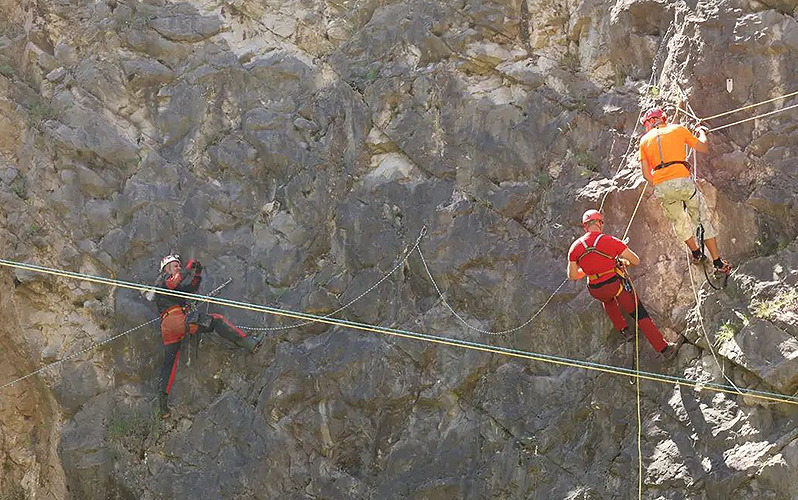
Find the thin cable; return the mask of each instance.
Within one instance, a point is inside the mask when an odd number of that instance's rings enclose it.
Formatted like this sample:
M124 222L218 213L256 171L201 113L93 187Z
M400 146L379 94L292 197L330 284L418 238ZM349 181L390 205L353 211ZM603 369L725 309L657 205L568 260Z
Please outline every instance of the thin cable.
M4 384L0 386L0 390L6 387L13 385L37 374L62 364L83 354L131 333L137 330L160 320L160 317L156 317L147 322L137 326L119 334L92 345L67 357L43 366L38 369L18 378Z
M710 120L738 112L744 110L759 106L765 104L779 100L785 99L793 96L798 95L798 91L796 91L791 93L754 104L741 107L728 111L707 117L702 119L704 121Z
M441 290L433 277L423 254L419 247L418 252L430 281L433 285L442 302L452 314L456 318L469 329L488 335L503 335L516 332L522 329L531 323L543 310L556 294L564 285L568 280L567 278L560 284L537 311L526 321L522 324L513 328L501 331L489 331L478 328L471 325L459 314L458 314L446 300L444 294Z
M342 319L328 318L310 314L221 298L212 297L166 289L155 289L159 294L203 301L239 309L304 320L312 320L316 322L403 338L424 341L513 357L596 371L640 378L665 383L676 383L699 389L706 389L718 392L740 394L728 386L712 382L702 382L687 378L642 371L638 373L627 368L514 349L399 329L356 322ZM116 286L143 291L150 289L148 286L100 277L0 259L0 265L7 267ZM745 389L742 393L749 397L798 405L798 398L776 393L751 389Z
M427 231L427 227L425 224L421 230L419 236L411 249L407 251L402 259L387 273L378 281L358 296L339 308L323 317L330 317L343 311L369 293L377 287L389 277L397 270L406 263L410 255L418 248L423 237ZM277 327L253 327L239 326L239 329L253 331L275 331L303 327L312 324L314 321L308 321L297 324Z
M117 335L111 337L60 360L53 362L25 375L0 386L0 391L4 388L15 384L41 372L47 370L63 363L103 345L111 342L117 339L127 335L139 329L149 325L161 319L159 316ZM208 293L209 296L212 296L232 281L232 279L228 279L226 282Z
M637 452L638 450L638 499L642 500L643 482L642 436L642 423L640 385L640 378L636 376L636 399L637 413L638 435ZM630 278L628 278L628 273L625 273L634 295L635 307L635 372L639 374L639 336L639 301L636 289Z
M717 127L709 129L709 132L713 132L717 131L736 125L761 118L778 113L792 109L798 107L798 103L797 103L790 106L765 113L724 125Z
M644 111L643 107L641 106L633 128L627 148L619 163L615 173L612 178L614 186L616 178L626 163L634 141L638 126L640 126L640 121L643 115ZM647 87L653 87L653 83L656 73L656 67L658 64L662 53L662 49L666 46L669 35L673 28L673 22L672 20L669 26L659 45L658 50L652 62L652 73ZM602 199L598 209L601 213L606 200L610 191L606 191Z
M717 366L721 372L721 374L738 393L742 394L742 392L726 374L725 369L720 363L712 347L712 343L709 341L708 334L704 325L703 318L701 311L701 300L697 290L693 276L689 249L686 254L688 261L688 273L690 278L692 289L696 303L696 314L699 321L699 325L702 332L707 343L707 346L713 357Z

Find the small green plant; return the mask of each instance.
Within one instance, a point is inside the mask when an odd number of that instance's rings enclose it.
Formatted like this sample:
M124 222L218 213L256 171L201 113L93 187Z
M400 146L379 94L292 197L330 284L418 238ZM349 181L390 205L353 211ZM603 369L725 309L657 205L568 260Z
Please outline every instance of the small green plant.
M727 321L720 327L715 337L714 347L719 348L726 344L729 341L734 338L734 337L738 331L738 327L731 322Z
M657 86L653 86L649 88L649 92L648 92L651 97L658 97L660 93L660 91L658 87Z
M760 302L755 305L753 312L756 317L763 319L767 319L774 313L788 308L794 305L798 302L798 290L790 290L779 295L772 300Z
M42 101L38 101L32 105L28 111L28 122L30 126L39 128L46 120L54 119L56 115L53 107L49 103Z
M546 172L540 172L537 177L537 181L540 186L544 188L546 188L550 187L553 181L550 175Z
M114 410L106 429L108 440L120 450L124 448L134 450L138 450L150 435L159 436L163 427L160 417L156 412L140 414L140 413L125 412L120 410Z
M376 67L371 67L365 77L366 82L371 82L375 81L379 73Z
M586 171L584 175L598 172L600 164L598 160L592 154L586 150L578 149L571 153L571 160L578 165L583 167Z
M15 69L10 66L6 64L0 64L0 72L3 76L10 77L14 75L15 73Z
M575 72L579 70L581 66L580 58L578 54L573 52L567 52L560 58L559 62L559 66L568 71Z
M581 97L574 100L574 108L580 112L584 112L588 110L588 105L587 101L583 98L582 99Z

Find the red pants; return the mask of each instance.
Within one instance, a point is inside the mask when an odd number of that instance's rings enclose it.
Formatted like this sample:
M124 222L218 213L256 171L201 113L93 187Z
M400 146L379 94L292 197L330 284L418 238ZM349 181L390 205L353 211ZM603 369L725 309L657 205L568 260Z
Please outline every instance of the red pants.
M621 308L633 318L637 317L638 326L655 350L660 353L668 345L661 333L650 318L642 303L635 299L635 295L623 288L623 278L611 280L596 288L589 287L588 291L594 298L602 302L605 312L613 324L616 330L620 331L627 327L627 323L621 312Z

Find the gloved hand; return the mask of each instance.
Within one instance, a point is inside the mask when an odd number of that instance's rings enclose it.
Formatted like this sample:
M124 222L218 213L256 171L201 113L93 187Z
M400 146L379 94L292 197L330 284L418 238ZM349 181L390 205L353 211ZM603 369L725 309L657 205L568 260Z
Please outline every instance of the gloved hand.
M202 266L200 262L198 260L194 259L190 259L187 264L186 269L192 269L196 271L200 271L202 270Z

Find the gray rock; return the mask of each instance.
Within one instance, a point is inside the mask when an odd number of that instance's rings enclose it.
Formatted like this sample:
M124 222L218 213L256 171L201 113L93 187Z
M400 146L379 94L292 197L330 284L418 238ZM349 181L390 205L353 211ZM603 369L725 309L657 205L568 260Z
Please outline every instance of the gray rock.
M200 16L178 16L158 17L149 22L149 26L166 38L172 41L181 42L199 42L219 33L222 27L222 20L215 18Z

